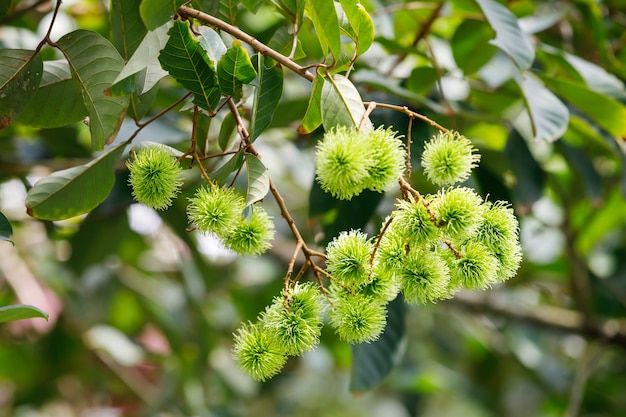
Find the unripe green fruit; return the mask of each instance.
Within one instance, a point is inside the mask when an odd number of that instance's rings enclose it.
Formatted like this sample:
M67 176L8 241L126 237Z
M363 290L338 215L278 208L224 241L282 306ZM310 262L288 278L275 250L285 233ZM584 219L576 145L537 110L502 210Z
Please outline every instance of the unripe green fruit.
M386 324L386 310L385 303L360 295L352 295L348 293L339 291L341 295L332 298L332 304L328 315L332 325L335 329L341 340L351 343L358 343L374 341L378 338L384 329Z
M450 254L447 258L449 265L451 278L450 283L450 289L453 291L462 286L469 290L480 289L485 289L497 281L498 261L495 257L483 244L468 240L461 251L461 255L458 259Z
M263 253L272 246L270 242L273 238L275 233L274 226L270 216L266 212L260 205L255 205L251 217L248 221L241 216L233 231L225 237L224 242L228 248L242 255L250 255L255 256Z
M284 365L286 361L286 356L279 346L277 345L273 334L258 324L249 323L244 325L234 334L234 341L233 356L243 370L256 380L263 381L272 377L277 374Z
M437 253L429 250L413 250L407 256L405 262L400 270L400 284L407 302L424 304L429 302L433 303L447 297L449 293L450 272L446 263Z
M392 227L400 233L407 239L410 246L420 246L430 244L439 238L441 234L430 215L426 206L420 201L412 201L400 200L396 205L397 209L393 213L394 218Z
M365 188L379 192L383 192L388 190L396 183L403 173L405 166L406 153L401 142L393 130L380 128L362 134L367 144L367 151L371 158L371 163L368 169L368 174L364 181Z
M441 132L434 137L425 145L421 160L421 164L428 179L434 184L440 186L452 185L452 184L466 180L469 176L473 168L477 166L481 155L474 153L475 149L470 141L465 137L456 132Z
M471 237L477 232L483 218L483 213L482 198L476 194L474 190L464 187L457 187L443 190L439 192L434 200L432 205L437 217L438 225L445 236L456 241L462 241Z
M200 231L211 233L218 237L223 239L231 235L242 220L242 215L244 208L244 199L231 188L224 188L210 185L201 187L196 192L194 196L189 199L189 203L187 209L187 214L190 222Z
M374 246L364 233L356 230L352 230L349 232L341 232L339 236L332 240L327 246L326 250L327 256L326 267L329 273L344 286L356 289L366 284L369 279L371 254Z
M129 182L132 187L134 198L139 202L158 210L163 210L170 206L173 200L178 194L183 183L182 174L182 169L175 157L162 146L156 145L140 149L134 153L133 158L128 160L126 164L130 173Z

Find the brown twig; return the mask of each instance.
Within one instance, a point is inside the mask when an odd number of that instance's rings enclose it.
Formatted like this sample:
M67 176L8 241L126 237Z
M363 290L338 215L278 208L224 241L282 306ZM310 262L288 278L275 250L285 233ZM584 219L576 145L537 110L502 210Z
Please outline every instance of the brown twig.
M385 108L401 112L412 118L418 119L423 121L429 124L439 130L445 133L449 133L449 130L439 124L426 116L411 110L407 107L383 103L376 103L376 107ZM364 105L369 105L371 102L363 102Z

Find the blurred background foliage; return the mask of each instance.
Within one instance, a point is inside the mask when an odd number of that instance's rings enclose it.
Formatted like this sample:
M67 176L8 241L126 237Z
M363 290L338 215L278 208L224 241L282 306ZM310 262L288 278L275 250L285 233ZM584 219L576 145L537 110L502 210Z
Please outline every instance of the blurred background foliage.
M375 43L357 62L351 78L364 99L406 106L468 136L481 151L482 163L468 183L485 196L512 201L520 218L525 260L516 279L483 293L463 293L438 305L407 308L403 357L379 387L357 396L350 394L351 349L325 327L319 348L289 361L282 373L264 385L249 380L231 360L232 332L242 321L253 320L279 290L294 243L271 198L264 204L275 216L278 233L271 253L258 258L236 257L210 238L186 231L185 205L200 177L192 170L183 194L168 211L157 213L133 202L122 161L117 168L115 187L107 199L88 215L56 222L36 221L25 214L24 195L36 180L56 170L86 163L92 158L88 128L81 122L57 128L36 129L17 122L0 131L0 210L13 224L13 245L0 240L0 305L19 303L36 305L51 315L49 321L34 319L0 326L0 415L23 417L48 416L443 416L607 416L626 416L626 182L624 143L626 135L626 1L506 1L536 51L531 73L566 105L570 116L558 141L536 140L519 114L523 93L511 73L511 63L490 41L496 36L476 2L364 0L375 25ZM367 194L341 205L322 193L314 181L313 149L321 131L302 137L296 130L305 112L311 84L286 70L283 98L270 127L255 144L308 242L328 240L339 231L358 224L372 232L391 209L396 195ZM47 30L53 1L3 0L0 5L0 47L34 49ZM247 8L254 2L193 1L190 5L230 21L264 43L277 42L288 34L289 23L268 0L254 13ZM65 0L52 33L52 40L78 27L93 30L114 41L108 1ZM173 111L143 130L134 143L148 140L186 149L190 134L191 112ZM418 170L422 144L436 131L417 120L412 126L413 183L424 193L433 192ZM310 20L304 20L295 59L303 65L323 60ZM166 77L147 112L153 116L183 95L181 87ZM390 125L404 135L408 127L406 115L380 108L371 115L375 125ZM223 113L212 121L209 136L217 143ZM118 136L125 141L135 128L125 121ZM54 50L43 48L44 59L54 59Z

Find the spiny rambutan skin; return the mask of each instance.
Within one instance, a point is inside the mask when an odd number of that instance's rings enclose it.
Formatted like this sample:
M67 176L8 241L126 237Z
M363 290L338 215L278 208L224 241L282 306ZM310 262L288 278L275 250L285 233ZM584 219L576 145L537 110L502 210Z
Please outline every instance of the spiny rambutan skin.
M286 361L286 355L275 341L274 335L258 324L249 323L242 325L234 335L234 341L233 356L239 365L249 376L258 381L264 381L276 375L282 368Z
M367 283L369 278L371 254L373 249L373 244L364 233L358 230L352 230L348 232L342 232L327 245L326 252L327 257L326 264L326 270L342 285L356 289Z
M435 198L432 205L437 215L437 224L445 236L455 241L464 240L472 237L477 231L483 218L483 199L473 190L466 187L453 187L440 191Z
M348 200L362 192L365 187L365 181L368 174L368 169L372 164L371 155L368 151L368 141L364 140L363 134L354 127L339 126L325 133L324 139L318 142L316 149L316 176L321 188L336 198L343 200Z
M336 292L341 295L332 298L332 304L328 316L332 325L335 329L341 340L351 343L371 342L377 339L385 328L387 311L385 305L387 304L382 302L377 302L371 298L360 295L352 295L343 291Z
M498 266L496 276L494 282L499 283L503 282L514 277L521 264L522 258L522 249L516 238L505 242L492 252L494 257L498 260Z
M421 159L421 164L429 181L438 186L445 186L464 181L468 178L473 168L477 166L480 159L480 155L474 152L476 150L468 139L457 132L439 132L439 134L433 137L430 141L425 144Z
M447 256L450 272L450 289L453 291L462 286L468 290L485 289L497 281L498 264L498 260L482 243L471 241L467 241L460 252L461 256L457 258L451 255Z
M189 203L187 207L187 213L189 221L200 231L211 233L220 238L224 239L233 233L235 229L241 221L244 208L244 198L231 188L227 188L211 185L198 188L194 196L189 199Z
M368 174L364 183L365 188L379 192L384 192L389 190L398 180L404 171L406 159L406 152L401 141L396 135L397 132L387 129L378 128L364 134L367 144L368 152L371 157L372 162L368 169Z
M402 228L405 227L394 218L388 217L384 223L391 222L384 232L376 252L374 260L376 265L376 270L382 273L395 277L403 264L407 251L407 245L408 239L404 236Z
M428 250L414 250L407 255L405 262L400 272L400 284L407 302L421 304L432 303L448 297L449 291L450 272L446 263L436 252Z
M262 315L261 322L265 329L275 335L276 344L288 355L299 355L306 351L313 349L318 344L322 326L324 309L323 298L319 288L310 283L298 284L289 290L286 300L284 295L275 298Z
M170 206L178 194L183 183L182 174L182 169L176 158L162 146L158 145L143 148L134 153L132 158L127 160L126 164L130 172L129 183L133 189L132 194L137 201L158 210L163 210Z
M396 205L397 209L393 213L394 218L392 227L396 230L398 230L408 239L408 243L412 246L417 246L426 245L431 243L440 237L440 232L434 222L426 206L420 201L412 201L400 200Z
M483 220L479 227L475 237L473 239L482 243L488 248L494 252L499 250L499 248L511 241L517 241L517 237L519 233L519 224L514 214L513 210L507 202L499 201L494 203L486 202L484 205Z
M271 247L270 241L273 239L275 232L274 225L271 218L264 209L260 205L256 205L253 210L251 218L248 221L241 216L232 232L224 238L225 246L239 254L256 256L261 254Z

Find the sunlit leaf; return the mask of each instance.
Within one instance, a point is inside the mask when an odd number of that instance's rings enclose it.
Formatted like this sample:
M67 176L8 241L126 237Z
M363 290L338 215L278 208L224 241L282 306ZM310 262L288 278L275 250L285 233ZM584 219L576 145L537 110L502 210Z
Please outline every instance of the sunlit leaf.
M201 27L201 36L199 40L202 47L206 50L208 55L210 59L214 64L214 69L217 70L216 65L217 63L226 52L227 48L220 36L216 31L210 28L206 27Z
M115 166L127 144L123 143L113 148L87 164L55 172L39 181L28 191L26 199L27 213L33 217L44 220L60 220L70 218L90 211L100 204L107 196L113 187L115 179Z
M532 124L534 139L552 141L559 139L567 129L569 118L569 112L566 106L548 89L530 74L526 74L522 77L517 77L516 80L522 91Z
M239 11L238 5L240 4L239 0L219 0L219 18L224 21L231 24L235 24L236 19Z
M43 318L48 320L49 315L38 308L33 306L27 305L12 305L8 306L0 307L0 323L4 323L12 321L34 318Z
M283 86L283 74L282 67L278 64L266 68L262 53L258 57L258 67L259 81L255 92L249 131L251 143L268 127L272 120L274 114L282 96Z
M2 212L0 212L0 241L6 241L11 242L11 237L13 233L13 231L12 226L10 222Z
M374 24L367 10L356 0L341 0L340 4L352 30L352 36L348 35L352 38L356 45L357 55L361 55L369 49L373 42L374 38Z
M496 38L490 42L499 48L508 55L521 70L529 69L534 59L534 48L528 36L524 34L520 28L517 19L509 9L494 0L476 0L480 6L487 20L496 33Z
M43 75L38 89L32 99L16 119L17 122L31 126L43 128L54 128L68 125L82 121L88 113L84 103L80 86L72 78L69 66L66 60L55 60L43 62Z
M169 31L169 40L159 56L162 67L166 70L183 86L194 94L193 103L206 110L213 110L218 104L221 94L213 64L200 44L190 33L188 24L177 20Z
M101 150L105 144L111 143L118 131L125 115L128 104L128 97L112 97L105 95L105 90L110 87L113 81L124 66L124 61L112 44L96 32L81 30L77 30L62 37L57 43L58 47L62 50L69 63L73 78L79 85L82 92L83 100L89 116L89 127L91 135L91 145L94 150Z
M236 97L237 99L241 97L241 89L243 84L249 84L256 76L256 72L253 66L247 51L239 40L234 40L232 45L220 59L217 66L217 71L220 87L224 95Z
M384 331L378 339L370 343L351 345L352 359L350 390L357 395L379 384L392 370L398 364L404 353L406 347L405 326L406 307L403 298L400 294L397 298L388 304L387 324Z
M139 10L141 0L111 0L110 22L111 28L111 40L113 44L124 59L128 60L133 54L146 34L147 30L141 18Z
M313 24L322 49L323 54L326 56L329 50L335 59L338 60L341 54L341 48L339 24L334 4L334 0L306 0L306 11Z
M321 99L321 112L322 122L325 128L329 129L338 125L353 126L359 126L365 111L359 92L347 78L341 75L335 75L331 78L326 78L323 83Z
M19 115L29 102L36 92L43 74L43 66L40 54L29 50L13 49L2 49L0 52L0 129L10 125L11 121Z
M141 17L149 30L153 30L163 25L174 16L177 11L187 0L142 0L140 10Z
M317 73L312 83L312 90L309 99L307 109L299 127L298 128L298 132L304 135L312 132L319 127L322 123L321 103L322 99L322 91L324 83L324 78L321 74Z
M247 170L248 183L246 201L246 205L250 205L264 198L267 193L268 193L270 185L270 179L268 170L262 162L255 156L251 154L246 154L245 159Z

